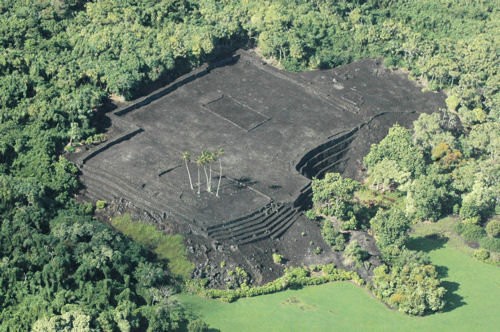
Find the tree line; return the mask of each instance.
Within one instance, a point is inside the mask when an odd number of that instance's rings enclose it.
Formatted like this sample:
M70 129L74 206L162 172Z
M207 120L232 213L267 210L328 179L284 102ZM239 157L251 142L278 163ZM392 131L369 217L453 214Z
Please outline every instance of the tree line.
M482 230L498 201L498 82L498 73L495 65L498 42L493 31L498 31L498 9L489 1L396 1L374 0L345 1L317 0L272 1L158 0L139 1L31 0L22 1L4 0L0 4L0 319L4 330L35 328L49 330L74 324L100 330L135 329L166 330L187 322L190 316L169 297L175 283L163 272L169 269L138 246L92 218L92 207L76 203L72 197L79 187L76 168L63 157L64 147L76 140L86 140L96 134L98 109L114 95L132 98L143 92L143 87L156 80L169 80L197 65L244 45L255 46L259 52L287 70L296 70L331 67L369 56L384 57L386 65L408 68L412 76L426 82L430 89L448 89L447 112L418 119L414 134L395 129L393 135L410 135L402 142L420 151L415 160L403 155L404 164L391 158L383 143L367 160L372 184L382 190L399 190L408 196L405 212L419 219L434 219L451 211L458 212L466 222L464 234L476 234L477 226ZM386 167L391 170L389 179L379 171ZM495 243L488 234L486 244L492 247Z

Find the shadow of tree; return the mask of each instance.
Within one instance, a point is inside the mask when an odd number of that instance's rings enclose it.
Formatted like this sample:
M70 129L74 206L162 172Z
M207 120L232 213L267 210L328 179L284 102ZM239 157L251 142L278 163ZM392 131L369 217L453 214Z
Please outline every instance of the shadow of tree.
M184 322L180 324L180 325L176 330L176 331L183 332L188 332L193 331L193 329L189 329L188 326L187 322ZM199 329L195 328L194 331L199 331L216 332L220 332L221 330L217 328L209 327L205 329Z
M435 265L436 271L438 273L438 277L440 278L444 278L448 277L448 267L444 266L441 266Z
M239 183L240 184L248 186L250 186L258 183L257 181L249 177L241 177L238 179L236 179Z
M432 234L430 235L412 238L408 240L407 245L408 249L421 251L426 253L443 248L449 239L447 237L437 234ZM461 295L456 292L459 290L460 284L453 281L441 281L441 286L447 290L446 294L444 298L446 302L443 312L449 312L466 304ZM448 267L436 265L436 270L440 279L449 277L448 271L449 271Z
M463 297L457 293L458 290L460 286L460 284L456 282L450 281L442 281L441 284L447 291L445 298L446 303L443 312L449 312L466 304L467 304L463 299Z
M437 234L432 234L427 236L411 238L407 241L407 248L411 250L416 250L426 252L426 253L443 248L446 243L447 243L448 239L447 237Z

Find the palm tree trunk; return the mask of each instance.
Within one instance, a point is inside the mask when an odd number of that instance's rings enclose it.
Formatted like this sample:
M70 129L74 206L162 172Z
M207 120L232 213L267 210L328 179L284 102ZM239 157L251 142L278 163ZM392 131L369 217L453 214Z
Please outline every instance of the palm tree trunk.
M198 184L198 189L197 194L200 195L201 182L200 173L200 168L198 164L197 170Z
M210 186L209 185L209 178L205 164L203 167L206 179L207 187L207 192L210 192L211 190Z
M219 172L219 176L217 188L216 193L216 197L219 197L219 191L221 182L222 174L222 170L221 161L219 158L219 168L220 168Z
M212 175L212 169L210 165L209 166L209 180L208 182L209 192L211 192Z
M185 165L187 170L190 186L191 190L194 190L193 183L192 185L192 180L190 172L188 165L187 160L185 160Z

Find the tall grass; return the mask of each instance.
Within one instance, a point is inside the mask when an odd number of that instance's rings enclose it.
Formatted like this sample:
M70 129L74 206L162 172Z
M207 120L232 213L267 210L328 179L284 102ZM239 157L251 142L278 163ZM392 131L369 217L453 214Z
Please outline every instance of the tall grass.
M139 221L134 221L129 214L115 217L110 222L113 227L133 240L141 244L156 254L161 259L167 260L169 269L176 277L189 278L194 266L188 259L186 249L183 242L183 238L180 234L172 235L166 234L158 230L155 226Z

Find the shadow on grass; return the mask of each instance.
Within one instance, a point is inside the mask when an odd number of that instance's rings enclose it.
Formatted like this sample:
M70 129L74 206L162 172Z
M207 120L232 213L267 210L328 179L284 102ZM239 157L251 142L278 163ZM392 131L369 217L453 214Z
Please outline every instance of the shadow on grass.
M439 278L444 278L448 277L448 267L444 266L441 266L435 265L436 271L438 275Z
M407 242L408 249L422 251L427 253L443 248L449 239L447 237L437 234L433 234L425 236L412 238ZM442 312L449 312L466 304L463 300L463 297L456 292L459 290L460 284L452 281L441 281L441 286L447 290L446 294L444 298L446 302L445 306ZM448 277L448 267L435 265L436 270L440 279Z
M204 328L201 328L201 323L200 325L190 329L189 330L187 322L184 322L180 324L180 326L174 331L183 332L199 331L214 332L221 332L221 330L216 328L204 326ZM201 322L202 320L197 319Z
M442 281L441 284L447 291L445 298L446 303L443 312L449 312L466 304L467 303L463 301L463 297L458 294L457 292L460 286L458 283L450 281Z
M417 237L409 239L407 243L407 248L412 250L416 250L425 252L429 252L443 248L447 242L448 238L441 235L435 234L425 236L421 237Z

